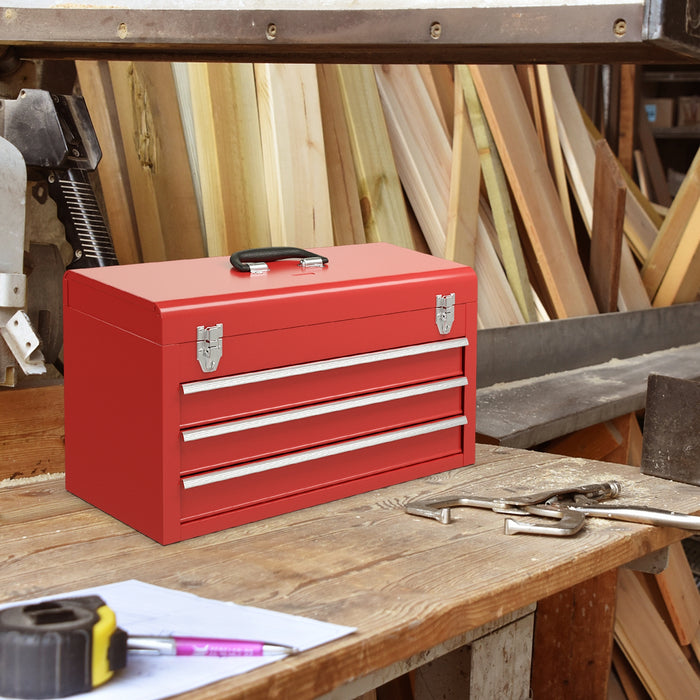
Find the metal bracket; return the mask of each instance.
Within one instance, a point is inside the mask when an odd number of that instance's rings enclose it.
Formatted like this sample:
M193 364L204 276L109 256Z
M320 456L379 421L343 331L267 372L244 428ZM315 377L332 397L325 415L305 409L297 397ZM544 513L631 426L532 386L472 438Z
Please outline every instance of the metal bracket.
M258 275L266 273L269 271L269 266L264 262L252 262L248 263L250 275Z
M448 295L436 295L436 324L440 334L444 335L450 333L454 320L455 292Z
M669 546L647 554L624 565L627 568L636 571L640 571L646 573L657 574L662 572L667 568L669 561Z
M21 273L0 272L0 307L18 309L24 308L26 301L26 276Z
M304 269L311 268L320 268L324 267L324 263L323 258L319 257L310 257L306 258L301 258L298 265Z
M198 362L204 372L212 372L216 370L223 353L223 323L211 327L197 326L197 344L196 349Z
M3 324L0 317L0 334L5 341L24 373L28 375L33 374L42 374L46 372L43 355L39 349L40 341L32 327L28 317L24 311L18 310Z

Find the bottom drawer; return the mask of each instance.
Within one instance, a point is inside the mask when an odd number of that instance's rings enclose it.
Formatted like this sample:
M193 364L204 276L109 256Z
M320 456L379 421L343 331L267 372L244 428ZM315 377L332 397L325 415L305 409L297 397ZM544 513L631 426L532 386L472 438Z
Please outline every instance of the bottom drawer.
M451 418L305 451L235 467L216 470L181 479L181 521L185 522L268 501L272 501L320 488L448 456L464 453L463 426L467 423L464 415Z

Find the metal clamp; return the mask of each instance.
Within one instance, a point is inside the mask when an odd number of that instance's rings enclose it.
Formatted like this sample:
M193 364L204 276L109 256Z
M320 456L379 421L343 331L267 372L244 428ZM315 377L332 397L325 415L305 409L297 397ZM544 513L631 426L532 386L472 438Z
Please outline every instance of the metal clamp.
M527 495L496 498L476 496L452 496L409 503L405 509L407 513L433 519L443 524L451 523L451 508L459 506L486 508L502 514L526 516L537 516L560 520L557 524L549 525L508 518L505 523L505 534L526 533L559 536L573 535L582 528L586 516L684 529L692 531L700 531L700 516L665 510L642 505L623 505L600 503L615 498L621 493L622 487L619 482L611 481L598 484L560 488Z

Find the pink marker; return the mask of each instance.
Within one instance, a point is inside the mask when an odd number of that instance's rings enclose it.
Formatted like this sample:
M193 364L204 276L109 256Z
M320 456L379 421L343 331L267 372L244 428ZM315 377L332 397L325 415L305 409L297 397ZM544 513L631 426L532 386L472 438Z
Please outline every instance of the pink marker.
M143 654L181 656L206 656L229 657L278 655L289 655L298 653L298 649L289 646L272 644L257 641L230 639L171 636L129 636L127 644L129 652Z

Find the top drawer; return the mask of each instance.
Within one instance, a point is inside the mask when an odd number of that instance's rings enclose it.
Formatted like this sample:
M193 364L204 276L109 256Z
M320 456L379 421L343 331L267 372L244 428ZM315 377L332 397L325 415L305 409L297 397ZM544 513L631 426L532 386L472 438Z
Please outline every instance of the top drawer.
M181 426L185 427L288 408L360 394L462 375L464 374L464 354L468 341L464 336L445 340L286 366L277 368L213 378L181 384Z

